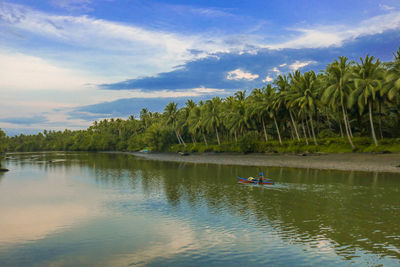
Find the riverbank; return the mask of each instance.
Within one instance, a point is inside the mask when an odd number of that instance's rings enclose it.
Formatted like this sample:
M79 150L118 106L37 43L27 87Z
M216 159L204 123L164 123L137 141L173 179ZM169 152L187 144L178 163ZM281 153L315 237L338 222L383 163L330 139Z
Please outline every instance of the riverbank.
M400 153L386 154L358 153L328 154L302 154L298 155L292 154L246 154L214 153L197 153L186 156L182 156L176 153L151 153L129 152L117 152L129 154L149 160L154 160L176 162L215 164L230 165L263 166L270 167L287 167L302 168L325 169L352 171L387 172L400 173Z

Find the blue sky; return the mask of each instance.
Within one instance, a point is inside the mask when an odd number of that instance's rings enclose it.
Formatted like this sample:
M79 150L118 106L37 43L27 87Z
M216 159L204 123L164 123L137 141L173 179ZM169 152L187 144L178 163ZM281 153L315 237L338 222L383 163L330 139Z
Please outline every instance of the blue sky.
M145 106L155 111L161 111L167 102L175 101L183 105L185 98L204 99L217 95L226 96L236 90L260 87L273 80L277 75L298 69L302 71L324 69L327 63L343 54L354 60L369 53L387 62L400 45L400 2L396 0L330 1L283 1L208 1L70 0L20 0L8 1L0 0L0 93L0 126L10 134L29 133L45 129L75 129L86 128L92 121L112 116L125 118L131 114L135 115Z

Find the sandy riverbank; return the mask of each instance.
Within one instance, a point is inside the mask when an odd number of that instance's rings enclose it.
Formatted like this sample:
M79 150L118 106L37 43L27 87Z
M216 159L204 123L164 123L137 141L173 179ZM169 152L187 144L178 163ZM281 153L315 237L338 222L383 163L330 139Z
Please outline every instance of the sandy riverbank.
M387 172L400 173L400 166L400 154L378 154L356 153L333 154L311 155L304 156L288 154L230 154L226 153L216 154L212 153L198 154L191 154L187 156L183 156L173 153L150 153L128 152L120 152L129 154L150 160L154 160L178 162L199 163L233 165L287 167L304 168L327 169L380 172Z

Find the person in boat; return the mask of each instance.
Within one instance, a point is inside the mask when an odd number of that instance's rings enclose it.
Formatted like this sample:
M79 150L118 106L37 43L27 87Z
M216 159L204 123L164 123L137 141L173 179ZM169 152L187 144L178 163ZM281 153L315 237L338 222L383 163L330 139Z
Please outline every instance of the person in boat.
M258 179L258 183L261 183L259 184L263 183L264 179L263 173L261 172L260 171Z

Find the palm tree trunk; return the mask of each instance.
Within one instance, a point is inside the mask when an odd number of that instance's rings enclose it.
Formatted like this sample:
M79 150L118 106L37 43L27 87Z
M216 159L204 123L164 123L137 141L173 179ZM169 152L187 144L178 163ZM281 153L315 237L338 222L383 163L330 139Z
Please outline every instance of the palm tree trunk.
M305 139L307 146L309 144L305 129L304 122L302 119L302 126Z
M381 112L381 105L378 101L379 108L378 112L380 113L378 115L379 123L380 139L383 139L382 125Z
M375 133L373 121L372 112L372 103L370 100L369 105L369 116L371 128L372 136L376 147L377 145L378 147L378 144Z
M343 103L342 104L342 110L344 122L346 133L348 140L352 148L352 150L355 150L356 148L352 141L352 138L350 134L348 122L347 124L347 118L345 110Z
M274 120L274 121L278 135L278 138L281 145L282 143L282 141L279 129L275 116L273 116Z
M290 127L291 139L294 140L295 140L294 129L293 131L293 126L289 121Z
M205 136L203 131L201 131L203 138L204 141L206 146L208 146L208 144Z
M310 119L311 129L313 137L313 138L315 145L318 145L315 134L314 130L313 123L312 115L310 113L309 117Z
M307 120L307 119L306 117L306 122L305 122L308 134L308 137L309 135L311 139L312 135L310 129L309 124Z
M235 129L234 134L236 144L238 141L237 137L237 133Z
M347 110L345 107L346 120L348 128L351 138L353 138L352 130L351 127L347 111Z
M341 137L343 138L344 137L343 133L342 124L341 126L341 122L342 121L338 120L340 131Z
M196 140L194 136L195 135L191 135L192 137L192 141L195 145L196 144Z
M179 137L181 141L184 146L185 148L186 146L186 144L181 136L179 132L178 133L178 137Z
M216 135L218 143L218 145L220 145L220 141L218 131L216 127Z
M175 132L177 139L179 143L180 145L181 143L181 141L178 134L178 133L176 129Z
M262 119L262 121L264 134L266 142L268 142L268 138L265 125L263 116Z
M296 125L292 115L291 111L289 110L290 117L295 131L298 141L300 141L300 139Z

